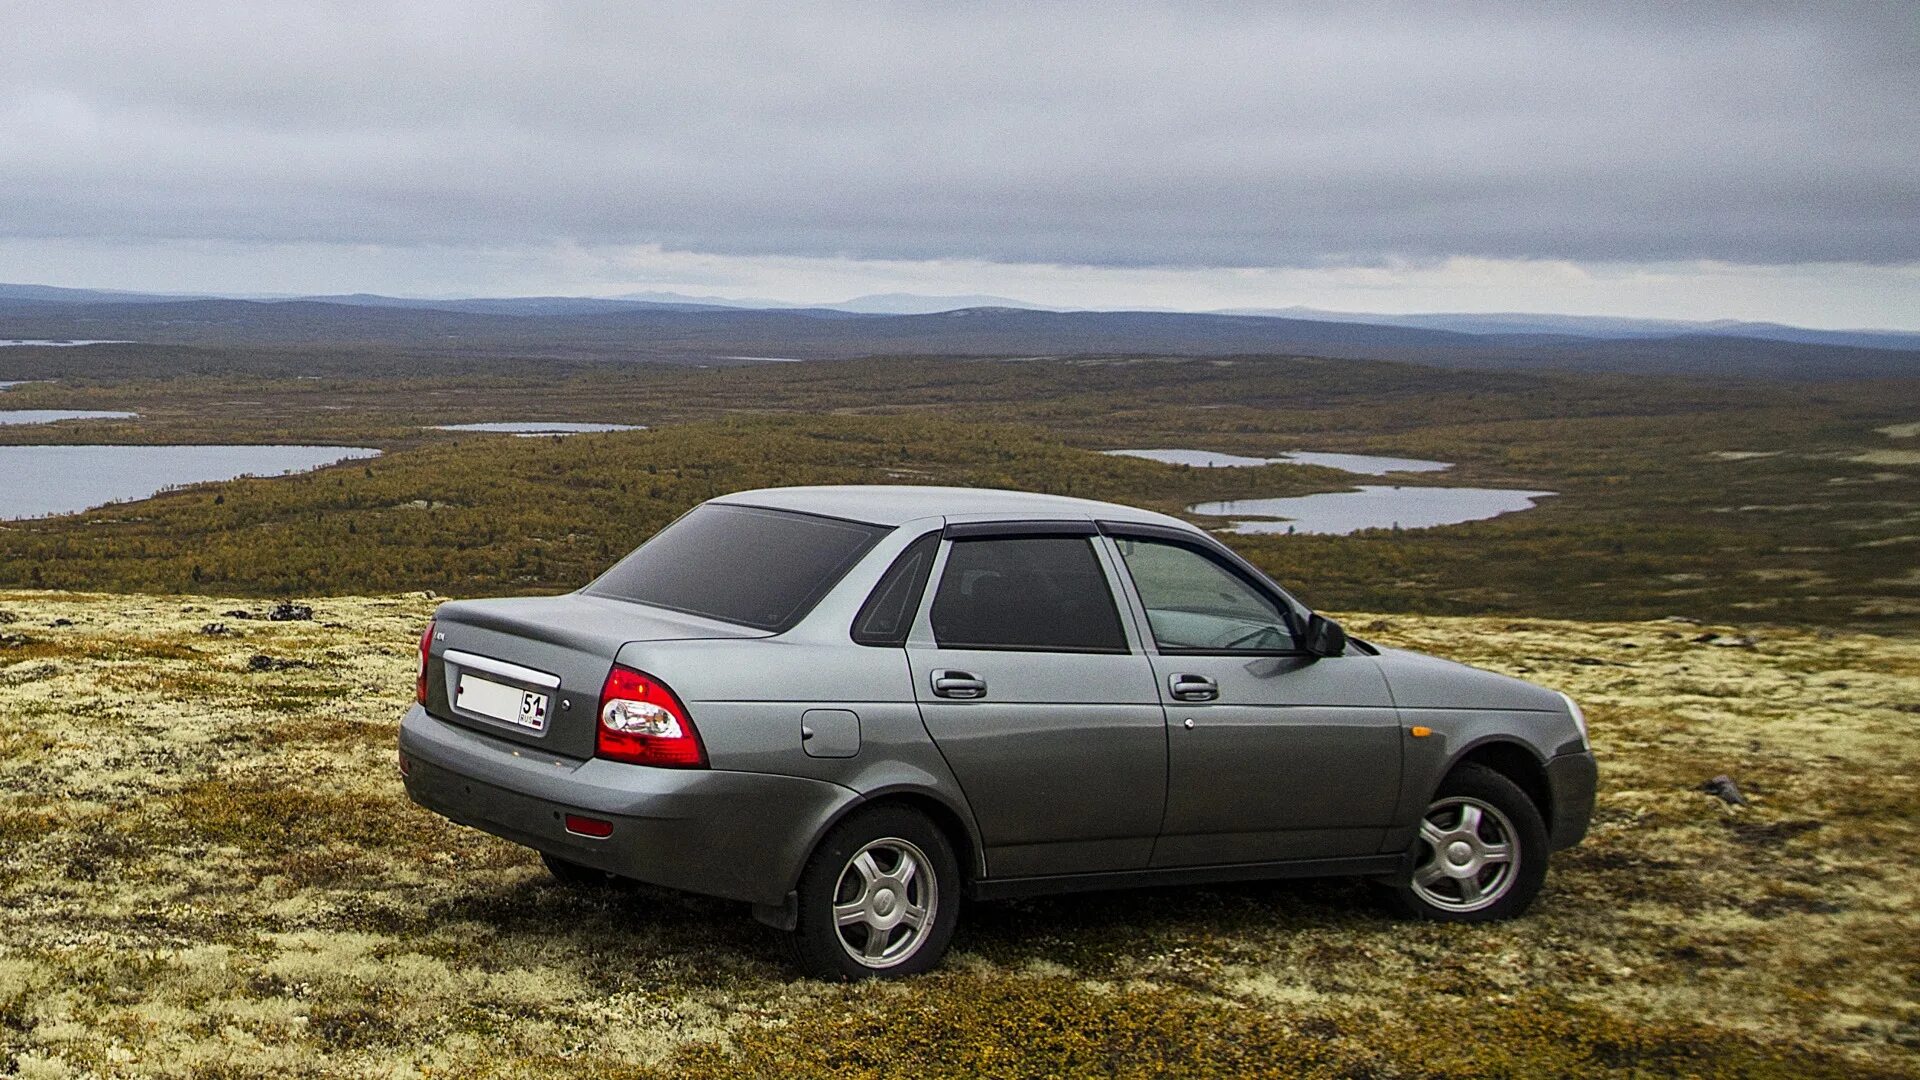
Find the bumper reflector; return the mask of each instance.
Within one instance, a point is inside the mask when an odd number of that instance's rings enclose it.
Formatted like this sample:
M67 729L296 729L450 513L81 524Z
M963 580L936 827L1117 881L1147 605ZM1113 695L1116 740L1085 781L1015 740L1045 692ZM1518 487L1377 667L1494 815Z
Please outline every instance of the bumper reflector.
M564 818L564 825L568 832L593 838L608 838L613 830L612 822L567 813Z

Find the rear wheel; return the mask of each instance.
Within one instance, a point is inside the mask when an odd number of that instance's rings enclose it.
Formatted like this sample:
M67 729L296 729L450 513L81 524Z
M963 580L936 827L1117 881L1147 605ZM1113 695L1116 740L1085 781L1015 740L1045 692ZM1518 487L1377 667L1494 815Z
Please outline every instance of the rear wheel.
M591 886L608 886L619 880L614 874L576 863L542 852L541 858L551 876L558 882L564 885L580 887Z
M1445 780L1424 814L1410 856L1410 870L1391 886L1398 907L1416 917L1449 922L1485 922L1515 917L1525 912L1542 887L1547 869L1548 839L1542 815L1523 790L1502 774L1476 764L1459 767Z
M803 873L798 888L798 919L790 940L797 964L810 976L833 980L905 976L936 967L948 945L957 920L960 876L957 861L944 834L923 815L908 808L889 806L859 813L836 826L819 845Z

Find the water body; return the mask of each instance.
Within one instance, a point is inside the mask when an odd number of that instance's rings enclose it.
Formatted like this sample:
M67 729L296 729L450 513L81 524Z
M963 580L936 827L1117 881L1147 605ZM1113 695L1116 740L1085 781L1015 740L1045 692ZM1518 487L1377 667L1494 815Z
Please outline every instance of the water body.
M123 343L135 343L124 339L92 339L88 340L44 339L0 339L0 347L75 347L102 344Z
M1443 471L1453 466L1448 462L1369 455L1314 452L1290 452L1278 457L1251 457L1192 449L1129 449L1104 451L1112 455L1140 457L1165 463L1201 467L1256 467L1274 464L1302 464L1322 466L1361 475L1385 475L1391 473L1414 473Z
M491 422L481 423L437 426L436 430L467 432L512 434L524 437L637 430L645 430L645 425L633 425L605 423L537 422Z
M71 410L0 410L0 425L24 425L50 423L68 420L117 419L134 419L138 414L130 412ZM13 384L0 384L1 389Z
M1462 523L1534 508L1538 499L1553 496L1555 492L1502 489L1362 485L1356 491L1324 493L1298 497L1217 501L1190 505L1190 514L1236 518L1224 531L1241 534L1297 533L1343 535L1371 528L1417 529Z
M72 513L107 503L147 498L168 487L247 476L267 476L306 471L341 461L379 456L377 449L333 446L284 445L254 446L200 445L196 446L58 445L50 446L0 446L0 520Z

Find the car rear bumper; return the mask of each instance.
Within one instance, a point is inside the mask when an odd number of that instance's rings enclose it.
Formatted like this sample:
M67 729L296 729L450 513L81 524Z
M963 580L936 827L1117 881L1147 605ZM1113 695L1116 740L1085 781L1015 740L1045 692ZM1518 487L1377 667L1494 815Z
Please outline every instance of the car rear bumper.
M1552 801L1550 843L1554 851L1577 845L1587 833L1594 806L1597 784L1597 767L1594 756L1589 750L1551 757L1546 766Z
M405 786L411 800L454 821L570 861L653 884L758 904L781 904L795 884L818 826L859 797L852 790L821 781L780 775L699 769L667 769L561 757L445 722L414 705L402 720L398 746L407 763ZM565 815L577 814L612 823L612 835L598 839L567 831Z

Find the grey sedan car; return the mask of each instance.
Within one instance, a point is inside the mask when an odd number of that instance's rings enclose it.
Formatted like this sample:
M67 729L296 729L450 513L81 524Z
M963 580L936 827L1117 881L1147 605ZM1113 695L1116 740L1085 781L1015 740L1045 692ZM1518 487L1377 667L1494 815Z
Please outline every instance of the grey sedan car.
M1352 638L1204 532L1175 518L1113 504L1019 492L929 487L855 486L748 490L699 505L583 589L569 595L452 602L440 607L421 641L417 701L400 724L400 766L410 798L437 813L537 850L563 882L627 878L749 903L758 919L787 931L802 969L828 979L907 974L932 968L948 946L963 900L1122 887L1324 875L1372 877L1410 916L1473 922L1520 915L1541 888L1551 851L1579 842L1588 826L1597 775L1581 711L1567 696L1514 679Z

